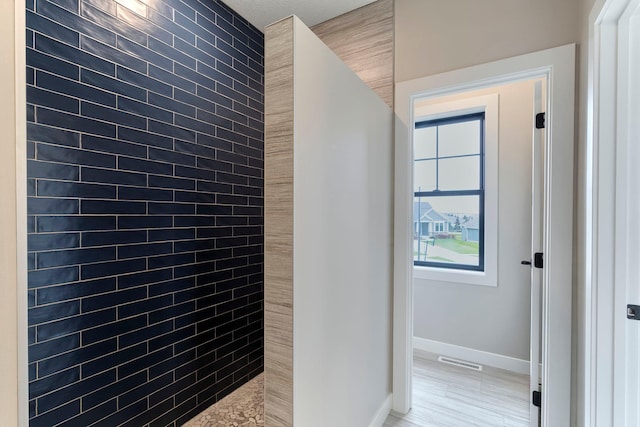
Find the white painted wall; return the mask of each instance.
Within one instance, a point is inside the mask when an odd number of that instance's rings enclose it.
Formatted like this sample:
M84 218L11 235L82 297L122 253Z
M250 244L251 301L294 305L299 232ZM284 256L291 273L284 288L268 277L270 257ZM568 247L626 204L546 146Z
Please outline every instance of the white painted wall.
M381 409L388 405L391 386L392 200L392 117L390 109L300 21L296 18L294 33L294 355L294 426L364 426L387 416Z
M534 1L516 0L459 0L453 1L431 0L396 0L395 5L395 81L403 81L507 58L576 42L578 38L580 0L538 0Z
M529 361L530 311L530 268L521 265L520 261L530 259L531 215L531 163L533 124L533 81L525 81L448 97L430 99L420 104L439 103L497 93L499 98L498 166L498 287L491 287L414 278L414 336L430 340ZM488 229L487 234L495 231Z

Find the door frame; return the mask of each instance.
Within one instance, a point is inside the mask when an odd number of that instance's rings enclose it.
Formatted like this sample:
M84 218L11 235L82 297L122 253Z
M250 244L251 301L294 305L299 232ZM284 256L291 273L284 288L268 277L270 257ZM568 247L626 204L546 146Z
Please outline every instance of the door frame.
M394 250L393 377L392 381L393 411L402 414L410 411L412 395L411 387L413 322L412 237L411 231L412 193L412 149L409 141L414 99L475 90L518 80L526 80L543 77L547 79L547 137L545 141L545 172L544 249L545 267L543 271L543 356L542 425L570 425L571 359L571 338L573 214L574 112L575 44L555 48L449 72L398 83L395 97L396 119L395 147Z
M0 364L3 370L3 378L0 382L0 412L6 425L27 426L29 414L28 407L27 330L27 260L26 117L26 70L25 0L17 0L12 2L4 2L5 13L0 16L0 32L5 43L0 46L1 57L0 78L0 121L5 137L0 145L0 189L3 201L0 205L0 242L0 295L0 334L3 338L0 354Z
M585 235L586 249L583 273L585 277L584 323L584 394L580 397L585 426L613 425L620 426L636 426L640 421L637 402L640 397L640 381L637 364L639 324L626 319L626 303L640 304L640 301L629 301L632 282L638 284L640 279L636 265L640 252L633 237L638 237L637 214L627 201L637 199L638 177L634 167L640 160L640 152L632 147L629 126L639 107L631 107L628 92L632 81L630 67L636 71L640 68L637 52L633 56L630 44L630 16L636 16L635 31L637 36L640 0L596 0L589 18L589 37L586 136L586 165L585 178L586 198Z

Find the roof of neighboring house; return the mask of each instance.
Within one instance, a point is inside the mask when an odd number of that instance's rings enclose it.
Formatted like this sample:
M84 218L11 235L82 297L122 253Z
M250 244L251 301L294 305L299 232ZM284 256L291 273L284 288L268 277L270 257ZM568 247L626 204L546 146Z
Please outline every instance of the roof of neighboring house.
M461 223L461 227L469 229L479 229L479 219L477 216L473 216L465 222Z
M413 217L414 219L418 217L420 218L420 222L449 222L443 215L438 212L431 206L429 202L422 201L420 202L414 201L413 212ZM418 216L418 211L420 213Z

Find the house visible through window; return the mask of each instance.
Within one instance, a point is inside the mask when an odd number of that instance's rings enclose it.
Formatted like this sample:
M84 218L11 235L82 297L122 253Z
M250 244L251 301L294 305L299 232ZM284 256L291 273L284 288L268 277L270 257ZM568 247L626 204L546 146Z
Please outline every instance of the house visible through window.
M467 270L484 271L484 112L416 122L414 133L414 206L413 211L414 265Z

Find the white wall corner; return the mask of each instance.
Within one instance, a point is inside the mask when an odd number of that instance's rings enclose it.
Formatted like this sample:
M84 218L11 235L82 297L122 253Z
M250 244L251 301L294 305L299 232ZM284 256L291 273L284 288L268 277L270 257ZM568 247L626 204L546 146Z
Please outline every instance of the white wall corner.
M392 394L389 394L382 403L374 416L372 420L369 424L369 427L382 427L386 421L387 418L391 411L392 405Z

